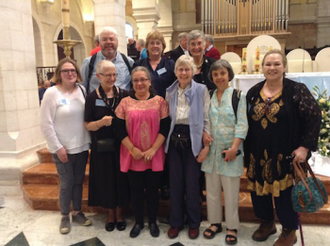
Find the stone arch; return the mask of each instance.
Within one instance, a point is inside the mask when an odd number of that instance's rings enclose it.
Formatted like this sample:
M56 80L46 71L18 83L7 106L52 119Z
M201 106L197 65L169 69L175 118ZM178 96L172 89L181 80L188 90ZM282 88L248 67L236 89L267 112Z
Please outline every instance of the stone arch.
M146 39L144 38L146 37L139 37L138 34L138 28L136 22L136 21L133 17L129 16L124 17L126 18L126 22L130 24L133 28L134 39L136 40L140 38Z
M71 39L74 40L78 40L82 41L81 43L77 45L73 48L74 55L78 66L81 67L82 61L86 58L87 54L86 47L86 41L83 34L78 26L72 21L71 20L70 26L71 24L70 29ZM61 32L62 28L62 23L59 23L54 34L53 40L57 40L60 32ZM57 46L56 44L53 45L54 49L54 53L55 63L56 65L58 63L58 59Z
M37 13L36 14L35 10L32 10L32 17L33 29L34 37L35 53L36 63L36 67L44 66L45 61L44 58L44 53L45 55L44 48L44 39L41 37L44 37L44 32L41 21L40 20Z

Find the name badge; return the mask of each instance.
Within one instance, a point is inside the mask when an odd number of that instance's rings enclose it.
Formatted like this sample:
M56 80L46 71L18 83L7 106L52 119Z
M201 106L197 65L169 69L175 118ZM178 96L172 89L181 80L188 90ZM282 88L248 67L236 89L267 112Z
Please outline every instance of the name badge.
M96 99L95 106L105 107L106 105L104 101L100 99Z
M162 68L158 70L157 71L158 75L160 75L166 73L167 71L165 67Z
M69 105L70 103L70 101L64 98L62 98L61 100L60 98L59 104L62 105Z

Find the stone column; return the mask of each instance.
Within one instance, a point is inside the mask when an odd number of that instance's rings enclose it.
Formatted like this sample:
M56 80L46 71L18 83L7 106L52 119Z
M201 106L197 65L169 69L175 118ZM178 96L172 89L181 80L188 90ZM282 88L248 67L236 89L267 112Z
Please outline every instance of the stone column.
M125 27L126 22L125 17L125 10L126 0L93 0L94 4L94 22L95 34L99 34L103 27L110 26L116 29L118 33L118 50L122 53L127 54L127 47Z
M317 47L322 47L330 44L330 31L329 33L330 27L330 20L329 15L330 17L330 2L327 0L318 0L317 3L317 21L316 21L318 29L317 38Z
M158 23L158 21L160 18L158 1L154 0L133 0L132 2L133 16L136 20L137 25L138 29L138 37L143 39L146 40L146 37L149 32L155 29L157 29Z
M172 36L173 32L172 13L172 1L170 0L160 0L159 3L160 14L160 18L158 26L158 30L163 34L166 44L166 48L164 52L166 52L170 50L172 50Z
M20 195L21 171L39 162L36 151L43 146L45 141L40 131L39 102L37 89L36 66L32 16L31 1L11 0L13 1L1 1L0 8L0 105L0 195Z

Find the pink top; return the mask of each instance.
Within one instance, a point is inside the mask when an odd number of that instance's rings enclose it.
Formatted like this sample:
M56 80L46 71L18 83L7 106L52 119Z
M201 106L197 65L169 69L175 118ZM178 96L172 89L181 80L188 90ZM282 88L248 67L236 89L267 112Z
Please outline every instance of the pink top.
M147 100L137 100L130 97L127 97L122 100L116 109L116 116L120 119L125 119L128 136L135 147L139 148L143 152L151 148L158 135L160 128L160 120L166 118L168 115L169 111L167 102L160 96L156 96ZM160 147L150 162L146 162L142 159L138 160L134 159L127 148L121 143L120 152L120 164L122 172L127 172L128 170L139 171L144 171L151 168L153 172L163 171L165 156L163 147Z

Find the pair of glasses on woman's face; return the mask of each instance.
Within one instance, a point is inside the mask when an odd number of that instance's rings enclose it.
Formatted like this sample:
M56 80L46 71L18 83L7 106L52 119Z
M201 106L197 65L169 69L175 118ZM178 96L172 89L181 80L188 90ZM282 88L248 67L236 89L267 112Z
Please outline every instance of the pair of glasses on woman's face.
M108 74L98 73L102 76L108 78L112 78L113 76L113 78L117 77L117 73Z
M75 74L78 72L74 69L64 69L60 71L63 73L66 74L72 73L70 74Z

